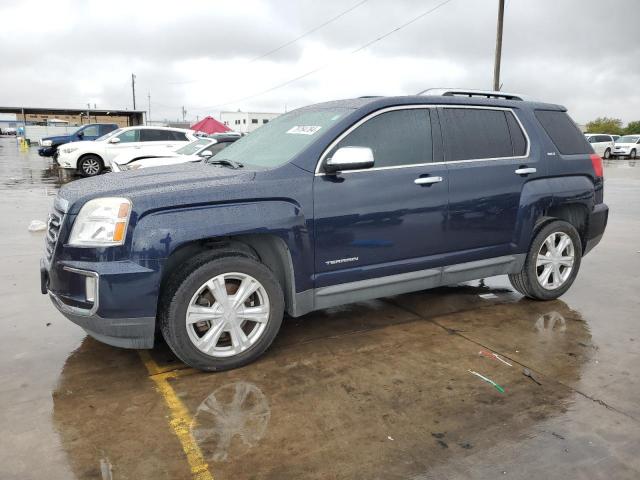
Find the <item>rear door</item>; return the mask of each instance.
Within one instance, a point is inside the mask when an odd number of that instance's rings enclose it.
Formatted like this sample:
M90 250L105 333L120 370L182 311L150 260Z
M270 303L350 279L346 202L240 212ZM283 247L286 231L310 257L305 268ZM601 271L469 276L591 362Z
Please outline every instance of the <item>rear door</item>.
M332 285L420 270L431 267L429 257L436 255L446 249L443 230L447 212L448 194L447 167L442 163L441 137L434 108L393 107L373 114L345 134L321 160L326 161L340 147L368 147L374 152L374 168L340 172L334 175L324 173L321 167L314 180L314 204L316 255L316 287Z
M157 129L142 129L140 139L144 147L166 148L170 150L174 150L183 144L179 139L180 132L174 132L169 130ZM186 139L182 133L182 138Z
M443 107L438 109L441 120L445 145L445 158L449 171L449 217L447 223L446 241L450 252L459 255L454 263L459 263L505 255L513 252L521 195L525 183L543 174L537 156L530 155L529 140L519 120L511 109L463 106L457 107Z

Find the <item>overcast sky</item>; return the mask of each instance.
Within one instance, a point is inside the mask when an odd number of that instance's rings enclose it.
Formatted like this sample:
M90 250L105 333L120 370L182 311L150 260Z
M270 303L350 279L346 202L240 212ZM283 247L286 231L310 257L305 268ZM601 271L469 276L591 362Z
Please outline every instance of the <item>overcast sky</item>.
M252 0L232 1L194 0L166 1L0 0L0 106L85 107L88 102L102 108L132 108L131 73L137 74L137 107L147 110L147 92L151 94L152 119L177 119L184 104L189 120L222 110L279 111L325 100L375 94L386 95L412 94L429 87L491 88L498 0L451 0L402 29L363 49L359 49L446 0ZM540 100L564 104L579 124L603 115L622 118L624 122L640 119L640 0L506 0L502 74L503 90L527 94ZM351 9L347 13L299 40L268 55L264 55ZM315 72L271 91L265 91L310 72Z

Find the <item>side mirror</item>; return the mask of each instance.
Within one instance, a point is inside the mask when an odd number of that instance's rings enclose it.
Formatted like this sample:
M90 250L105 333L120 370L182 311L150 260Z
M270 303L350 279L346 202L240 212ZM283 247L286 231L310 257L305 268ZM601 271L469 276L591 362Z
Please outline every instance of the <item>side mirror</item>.
M120 139L116 137L109 139L109 143L114 144L116 144L120 142Z
M325 163L325 171L329 173L334 173L339 171L361 169L371 168L374 164L374 158L372 150L367 147L342 147L337 150L329 160Z
M204 158L209 158L213 156L213 154L210 150L206 150L202 152L198 155Z
M82 139L84 136L84 132L78 132L77 135L78 138Z

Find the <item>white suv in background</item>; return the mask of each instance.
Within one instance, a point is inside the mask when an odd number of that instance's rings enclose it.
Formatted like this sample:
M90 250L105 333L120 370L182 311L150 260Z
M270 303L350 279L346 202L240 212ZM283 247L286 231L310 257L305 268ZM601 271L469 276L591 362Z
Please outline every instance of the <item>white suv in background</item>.
M107 168L111 166L111 160L120 154L131 151L143 152L147 149L156 150L160 147L171 151L198 138L194 131L167 127L156 127L136 126L118 129L93 141L72 142L58 147L59 155L57 161L62 168L78 171L82 176L92 176L97 175Z
M640 135L626 135L617 139L614 147L612 153L613 157L627 157L631 159L637 158L640 151Z
M591 145L595 152L601 157L605 159L609 159L612 154L615 142L618 137L617 135L603 134L585 134L586 139Z

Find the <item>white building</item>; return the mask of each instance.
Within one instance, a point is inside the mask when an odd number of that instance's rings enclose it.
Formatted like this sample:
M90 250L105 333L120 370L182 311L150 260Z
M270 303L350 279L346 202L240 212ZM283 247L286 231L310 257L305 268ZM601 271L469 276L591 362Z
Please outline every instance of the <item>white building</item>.
M251 132L280 115L279 113L264 113L235 111L237 112L220 112L220 120L224 125L237 132L246 133Z

